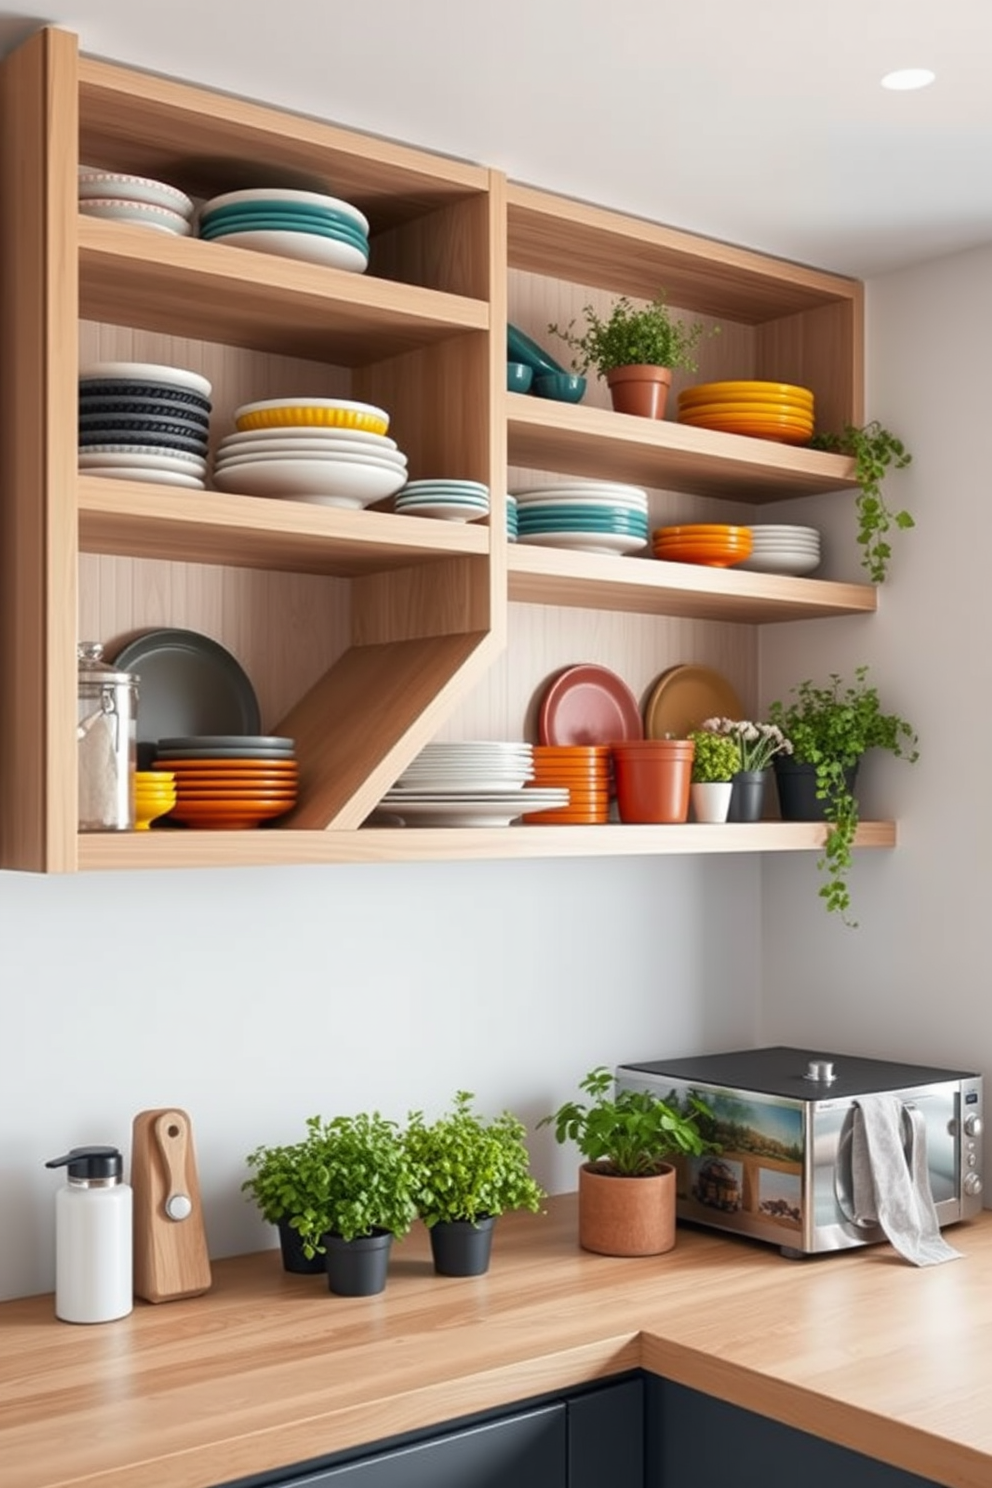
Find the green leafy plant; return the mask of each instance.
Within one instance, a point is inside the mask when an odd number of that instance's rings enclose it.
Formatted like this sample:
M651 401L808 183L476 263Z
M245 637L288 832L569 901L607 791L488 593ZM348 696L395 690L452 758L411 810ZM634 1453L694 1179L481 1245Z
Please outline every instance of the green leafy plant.
M257 1171L241 1187L255 1199L265 1218L274 1223L285 1221L300 1234L304 1254L309 1258L324 1251L323 1236L331 1231L347 1241L383 1229L399 1237L408 1232L416 1213L414 1198L414 1173L399 1125L374 1112L323 1120L316 1115L307 1119L307 1138L291 1147L260 1147L246 1159Z
M858 541L862 549L862 564L876 585L885 581L891 556L890 533L893 527L903 530L916 526L913 518L907 510L891 511L882 493L882 483L889 469L903 469L911 463L912 457L900 439L875 420L863 426L846 425L840 434L823 433L814 436L810 443L812 447L853 457L855 464L855 478L860 489L856 501L858 525Z
M882 749L914 763L918 757L917 736L911 725L898 715L882 711L877 689L867 681L868 666L857 667L853 684L845 684L839 674L831 674L827 685L817 685L807 679L792 689L793 702L772 702L768 714L791 742L794 761L815 766L817 799L823 801L830 824L818 868L826 877L819 890L829 912L838 912L846 924L853 927L858 923L849 918L850 898L847 880L859 818L858 803L850 784L850 774L870 749Z
M740 767L738 750L735 741L705 729L690 731L689 737L695 745L691 778L694 783L729 782Z
M602 318L591 304L582 309L588 325L581 335L576 333L574 319L563 329L553 323L548 325L548 332L562 339L575 354L572 363L573 370L584 373L593 365L601 379L614 368L631 365L650 365L696 370L695 350L706 329L701 322L688 324L672 316L663 295L659 295L644 308L637 308L626 295L616 300L608 317Z
M459 1090L453 1098L449 1112L428 1123L421 1112L411 1112L405 1136L406 1151L415 1174L415 1201L418 1213L429 1229L439 1222L463 1221L474 1222L520 1208L538 1212L546 1194L531 1175L525 1125L507 1110L489 1120L472 1110L473 1093Z
M757 723L745 720L735 720L723 717L714 717L703 721L702 731L732 743L735 753L736 761L733 773L740 771L760 771L766 769L776 755L792 752L792 744L775 723Z
M649 1092L615 1088L614 1077L606 1067L596 1067L580 1081L580 1089L590 1097L589 1104L570 1100L539 1122L539 1126L553 1125L557 1142L573 1141L586 1160L617 1176L644 1176L656 1173L669 1158L682 1155L698 1155L718 1149L702 1135L700 1123L711 1114L699 1096L689 1093L684 1109Z

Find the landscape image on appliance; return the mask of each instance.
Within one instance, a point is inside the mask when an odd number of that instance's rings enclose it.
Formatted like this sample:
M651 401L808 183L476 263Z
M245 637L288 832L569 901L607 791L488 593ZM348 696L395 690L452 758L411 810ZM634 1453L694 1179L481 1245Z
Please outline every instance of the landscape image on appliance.
M789 1256L824 1253L889 1239L880 1224L867 1220L857 1207L852 1162L855 1128L864 1108L879 1096L889 1096L907 1166L932 1203L940 1227L973 1217L982 1209L982 1078L981 1074L781 1046L674 1059L624 1063L616 1069L617 1088L645 1089L678 1106L693 1094L711 1111L703 1132L717 1150L678 1162L678 1220L729 1230L777 1245ZM873 1174L876 1186L887 1181L885 1173Z

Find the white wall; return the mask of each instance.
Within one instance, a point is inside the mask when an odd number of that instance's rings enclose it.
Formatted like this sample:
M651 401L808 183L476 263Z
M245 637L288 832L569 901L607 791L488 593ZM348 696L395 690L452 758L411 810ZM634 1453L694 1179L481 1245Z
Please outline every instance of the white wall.
M240 1194L245 1155L259 1143L296 1140L307 1116L373 1108L401 1120L413 1107L441 1108L458 1087L473 1090L482 1110L514 1109L530 1127L576 1090L576 1082L592 1065L756 1042L760 909L759 860L672 858L117 874L54 878L0 873L0 1298L49 1290L54 1286L53 1195L63 1178L42 1165L74 1144L117 1143L128 1153L133 1115L144 1109L176 1104L191 1114L211 1253L216 1257L270 1246L276 1237ZM553 1192L574 1188L576 1158L543 1131L530 1142L537 1176Z
M992 414L992 383L984 337L992 318L992 248L988 247L878 279L868 284L868 412L904 438L914 457L910 469L890 477L885 488L916 517L916 528L896 536L889 578L880 591L878 616L861 622L834 621L767 629L761 639L761 693L766 703L806 676L822 679L867 662L885 708L909 719L919 731L921 758L911 766L884 753L868 756L863 769L862 814L898 818L898 850L857 857L851 882L860 929L847 930L817 902L815 868L810 860L767 861L763 867L764 951L762 1039L992 1071L992 1017L989 1010L988 950L992 781L984 765L984 743L992 734L989 559L992 554L992 502L989 495L988 431ZM847 526L850 552L855 553L850 509L845 502L830 526Z

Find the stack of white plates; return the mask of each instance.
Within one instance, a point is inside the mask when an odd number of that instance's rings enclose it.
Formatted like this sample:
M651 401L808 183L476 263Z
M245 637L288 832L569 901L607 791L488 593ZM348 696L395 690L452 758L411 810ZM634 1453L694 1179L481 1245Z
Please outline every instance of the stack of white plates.
M798 576L811 572L819 566L821 559L821 542L819 530L811 527L780 524L761 524L750 528L752 535L752 551L747 559L735 565L736 569Z
M273 187L231 191L208 201L200 210L198 231L201 238L286 257L324 264L351 272L364 273L369 263L368 218L353 204L318 192Z
M592 481L572 481L515 493L519 541L597 553L626 554L645 548L648 543L648 496L643 489L619 483Z
M400 513L457 521L475 521L489 512L489 490L485 484L467 480L423 479L407 483L395 498L395 510Z
M237 431L219 441L212 482L220 491L293 500L334 507L360 509L394 494L406 484L407 458L384 432L390 420L386 412L369 405L338 399L282 399L246 405L236 411Z
M182 237L192 232L193 201L176 187L153 179L113 172L102 171L80 165L78 172L79 209L81 214L143 226Z
M79 376L78 461L82 473L204 489L205 484L212 384L198 373L166 365L125 362L99 362L82 368Z
M561 809L569 804L568 788L542 788L526 785L534 776L533 750L530 744L497 742L437 743L426 746L380 803L379 814L416 826L506 826L529 811Z

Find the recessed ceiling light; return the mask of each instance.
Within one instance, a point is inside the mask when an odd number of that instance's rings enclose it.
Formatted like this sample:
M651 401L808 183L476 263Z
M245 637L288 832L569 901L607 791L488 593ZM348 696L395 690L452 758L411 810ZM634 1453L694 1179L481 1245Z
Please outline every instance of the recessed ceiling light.
M935 73L929 69L921 68L906 68L887 73L881 80L882 87L892 90L903 91L924 88L935 81Z

